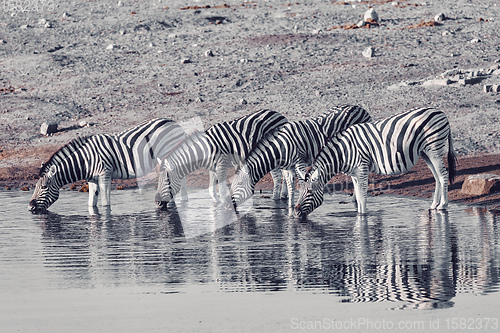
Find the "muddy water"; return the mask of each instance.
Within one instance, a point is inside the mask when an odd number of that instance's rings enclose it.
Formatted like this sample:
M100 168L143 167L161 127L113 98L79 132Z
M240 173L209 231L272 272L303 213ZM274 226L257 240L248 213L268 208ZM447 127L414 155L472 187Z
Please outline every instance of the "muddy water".
M260 293L270 295L272 301L288 301L291 295L324 295L330 302L345 305L363 303L363 309L382 307L389 310L412 309L448 309L465 305L467 295L499 300L500 264L500 234L497 215L480 209L452 204L447 213L431 212L427 209L430 202L426 200L382 196L369 198L369 215L362 218L356 216L353 205L340 195L327 196L325 203L302 222L289 218L285 203L273 203L269 198L255 197L245 212L239 215L215 206L207 196L193 193L189 202L162 212L155 210L152 191L141 193L131 190L112 193L112 210L88 211L86 195L68 191L62 192L60 198L45 215L33 215L26 210L30 194L21 192L2 192L0 211L0 294L9 296L23 309L23 297L28 299L33 292L92 292L97 290L104 293L119 290L126 295L154 293L165 295L180 294L197 287L204 291L189 293L196 301L197 296L210 295L216 299L237 291L245 295Z

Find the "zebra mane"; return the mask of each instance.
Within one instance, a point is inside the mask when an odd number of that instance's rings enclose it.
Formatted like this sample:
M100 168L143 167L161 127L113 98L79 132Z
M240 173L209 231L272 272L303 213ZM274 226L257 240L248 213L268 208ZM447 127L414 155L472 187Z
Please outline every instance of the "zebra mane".
M67 144L62 147L51 156L47 162L42 164L39 174L40 177L44 175L52 165L58 163L62 161L84 145L86 143L87 143L90 136L86 136L82 137L79 137L71 141Z

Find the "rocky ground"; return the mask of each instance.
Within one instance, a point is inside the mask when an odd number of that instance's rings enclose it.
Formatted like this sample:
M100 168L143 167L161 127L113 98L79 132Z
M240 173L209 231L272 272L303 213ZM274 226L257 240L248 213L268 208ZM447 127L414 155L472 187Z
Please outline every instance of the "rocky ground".
M166 117L182 122L200 116L205 127L264 108L276 110L293 120L314 116L334 105L344 103L362 105L377 120L418 106L434 106L446 112L450 121L456 150L470 172L487 172L499 174L500 152L500 96L496 91L500 78L500 4L495 0L422 1L418 0L386 1L225 1L121 1L4 1L0 5L0 182L3 187L33 186L39 164L48 159L53 152L76 136L120 131L150 117ZM59 131L49 136L40 135L40 127L45 121L58 123ZM417 194L422 192L411 188L412 182L405 181L395 193ZM371 7L380 17L360 22ZM464 200L453 193L458 185L454 185L450 198ZM421 175L423 183L428 183L430 173Z

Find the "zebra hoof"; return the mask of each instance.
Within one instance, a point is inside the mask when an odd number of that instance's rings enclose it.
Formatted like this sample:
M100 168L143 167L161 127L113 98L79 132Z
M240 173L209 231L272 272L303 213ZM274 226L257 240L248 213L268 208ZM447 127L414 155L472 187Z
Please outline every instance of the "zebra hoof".
M447 208L448 204L441 204L443 205L439 205L437 206L437 210L443 211L448 209Z
M434 210L438 207L439 203L437 202L433 202L430 207L431 210Z

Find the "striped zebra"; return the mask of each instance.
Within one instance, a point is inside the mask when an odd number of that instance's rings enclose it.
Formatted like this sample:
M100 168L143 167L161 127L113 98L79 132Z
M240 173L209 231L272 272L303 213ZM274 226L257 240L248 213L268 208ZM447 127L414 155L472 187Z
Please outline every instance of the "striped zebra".
M401 174L411 169L421 156L424 160L433 174L436 184L431 209L446 209L448 202L448 179L453 182L456 170L456 159L452 145L450 126L446 116L443 112L432 108L419 108L375 122L355 125L329 140L317 156L311 168L306 175L306 181L301 187L298 201L293 213L296 217L309 214L322 203L324 186L334 175L342 172L352 177L357 203L357 210L359 214L366 214L366 202L369 172L387 175ZM447 154L449 174L444 165L443 157Z
M311 164L313 159L330 136L355 124L370 121L370 116L365 110L357 106L341 105L332 108L327 112L316 118L290 122L260 141L247 157L245 164L236 175L231 185L232 201L235 207L239 206L253 195L256 183L269 172L277 168L285 169L285 178L288 189L288 204L292 208L295 173L295 169L299 176L299 180L303 179L307 166Z
M111 179L131 179L144 176L156 166L158 156L164 156L185 137L185 133L181 126L172 120L159 118L145 121L134 127L117 134L100 134L74 139L52 155L52 156L41 168L38 181L28 208L33 212L44 211L58 199L60 186L80 180L87 180L89 185L89 206L96 206L98 194L101 193L101 202L105 207L110 205Z
M188 174L203 166L211 172L209 191L214 201L218 201L216 190L216 181L218 181L221 202L228 199L227 186L227 171L231 164L240 166L250 151L264 135L287 123L287 119L277 112L268 110L261 110L232 121L215 124L204 132L195 132L187 137L163 160L155 200L158 206L164 209L169 201L171 201L179 190L181 180ZM274 170L273 176L277 185L280 174Z

